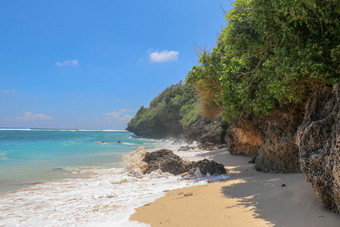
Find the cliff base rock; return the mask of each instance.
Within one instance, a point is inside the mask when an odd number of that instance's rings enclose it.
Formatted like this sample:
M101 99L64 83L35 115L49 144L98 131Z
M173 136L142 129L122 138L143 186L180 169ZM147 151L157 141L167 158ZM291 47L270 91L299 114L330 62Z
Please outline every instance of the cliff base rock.
M276 109L267 116L261 119L259 125L258 123L261 132L262 144L258 151L258 154L255 160L255 169L265 172L280 173L292 173L301 172L299 160L299 149L295 142L296 134L298 128L302 121L304 114L304 109L303 105L290 105Z
M340 82L332 88L328 88L326 87L315 94L309 101L306 106L306 112L302 123L298 130L297 137L297 144L300 150L300 156L301 168L307 177L307 181L311 182L317 197L325 207L336 212L340 212L340 88Z
M221 119L220 117L214 120L208 120L201 117L184 129L184 138L187 140L192 141L196 141L202 144L211 143L215 145L216 144L224 144L225 142L225 137L226 131L228 127L228 124Z
M236 155L243 155L247 156L252 157L256 156L258 150L262 144L261 136L257 125L253 123L254 121L248 117L247 118L241 119L241 118L231 124L227 130L226 137L226 141L228 145L230 153Z

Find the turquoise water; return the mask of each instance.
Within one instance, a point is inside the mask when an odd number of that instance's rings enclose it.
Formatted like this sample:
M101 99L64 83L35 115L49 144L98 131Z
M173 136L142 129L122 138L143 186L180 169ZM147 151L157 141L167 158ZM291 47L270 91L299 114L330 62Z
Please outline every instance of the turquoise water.
M129 132L125 131L102 131L80 130L65 130L43 129L17 130L0 129L0 192L4 192L13 190L43 181L48 181L72 177L79 177L84 169L112 167L122 167L122 156L136 149L140 146L144 146L147 148L155 148L159 143L158 141L140 138ZM103 141L105 143L97 143Z
M131 214L135 212L135 208L145 205L164 195L164 191L186 187L206 184L215 180L226 180L228 176L188 178L156 171L149 174L141 175L140 163L144 149L135 150L140 146L144 146L148 151L163 148L167 148L172 150L183 158L191 160L199 160L207 157L204 152L178 152L179 147L186 144L170 141L159 141L140 138L131 133L122 131L48 130L44 129L20 130L5 130L0 128L0 226L133 226L140 227L145 225L141 223L129 221ZM126 158L128 166L124 166L122 155L127 154Z

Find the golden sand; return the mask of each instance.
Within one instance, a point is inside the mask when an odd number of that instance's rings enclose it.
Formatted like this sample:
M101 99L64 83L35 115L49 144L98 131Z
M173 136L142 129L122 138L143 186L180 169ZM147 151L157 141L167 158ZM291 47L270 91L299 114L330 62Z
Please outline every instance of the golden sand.
M198 227L209 226L213 227L226 226L230 227L257 226L329 226L340 227L340 216L325 210L316 198L310 183L306 182L304 174L273 174L257 172L253 169L253 165L248 163L249 158L240 156L233 156L225 151L214 151L205 155L225 165L230 171L230 181L210 183L206 185L186 188L166 192L166 195L152 203L136 209L136 213L132 215L130 219L137 221L151 224L151 226L169 226Z

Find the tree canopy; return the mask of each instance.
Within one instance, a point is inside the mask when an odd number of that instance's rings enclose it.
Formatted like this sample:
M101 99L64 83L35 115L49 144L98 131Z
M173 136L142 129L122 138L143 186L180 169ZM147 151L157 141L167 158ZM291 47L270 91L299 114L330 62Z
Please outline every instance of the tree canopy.
M235 0L233 9L226 14L227 25L222 31L216 46L211 52L203 51L199 60L200 65L195 65L186 78L187 82L195 85L203 111L202 115L212 118L221 112L224 119L229 121L242 115L252 113L259 116L265 115L271 110L278 106L302 101L311 92L320 85L333 84L340 81L340 28L339 24L340 10L338 0Z
M174 85L169 86L150 102L150 107L146 108L142 106L138 111L135 116L128 124L128 129L133 131L133 129L140 128L145 128L152 123L159 124L163 122L171 122L175 121L180 123L182 128L187 126L198 118L199 116L198 112L196 108L196 98L193 85L189 84L184 84L181 82Z

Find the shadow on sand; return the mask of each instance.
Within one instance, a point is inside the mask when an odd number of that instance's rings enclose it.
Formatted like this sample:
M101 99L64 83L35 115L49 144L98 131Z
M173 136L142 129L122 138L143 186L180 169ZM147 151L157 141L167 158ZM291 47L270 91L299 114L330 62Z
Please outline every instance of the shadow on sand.
M201 155L206 158L211 158L225 165L230 171L230 184L221 188L224 197L238 199L239 203L235 206L244 206L254 211L256 218L262 219L271 223L276 226L340 226L340 215L335 214L324 209L316 197L310 183L306 182L304 174L278 174L258 172L253 168L253 164L248 163L250 158L239 156L234 156L225 150L219 150Z

